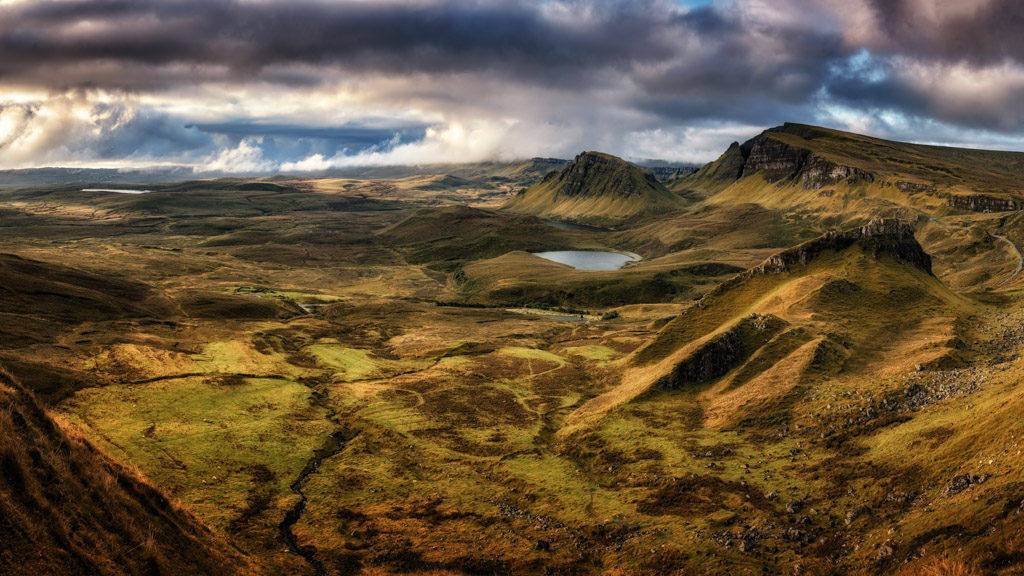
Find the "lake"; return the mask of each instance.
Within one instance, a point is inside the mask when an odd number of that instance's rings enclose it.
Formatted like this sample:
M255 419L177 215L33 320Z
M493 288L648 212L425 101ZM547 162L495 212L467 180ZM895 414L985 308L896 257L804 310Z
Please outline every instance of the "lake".
M121 189L83 189L82 192L105 192L110 193L133 194L143 194L150 193L150 190Z
M578 270L597 271L608 271L620 269L628 263L641 260L640 256L635 254L593 251L549 251L547 252L534 253L535 256L570 266Z

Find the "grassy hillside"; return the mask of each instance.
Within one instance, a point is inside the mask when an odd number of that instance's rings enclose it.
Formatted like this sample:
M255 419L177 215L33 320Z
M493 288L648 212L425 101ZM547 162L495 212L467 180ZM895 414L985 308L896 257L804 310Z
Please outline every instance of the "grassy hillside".
M509 200L503 207L507 211L533 214L543 217L587 223L614 223L640 215L679 210L685 205L682 200L670 192L652 175L642 169L616 157L595 152L583 152L559 173L549 173L543 180Z
M162 574L172 575L213 574L253 574L258 572L235 549L135 472L109 458L78 433L59 425L38 405L31 393L4 371L0 369L0 525L0 571L10 574L81 575Z
M1020 382L1024 379L1024 276L1016 273L1024 228L1013 189L1014 157L902 145L791 124L734 147L720 161L671 184L691 186L662 208L600 222L615 229L546 222L536 215L489 209L547 163L430 167L361 178L232 178L150 185L150 195L86 192L69 185L0 191L0 253L0 314L0 360L66 424L61 438L23 400L15 384L0 389L0 455L13 454L0 479L1 524L23 527L46 555L0 529L0 557L4 573L55 571L99 558L122 558L127 571L218 573L200 558L224 557L224 568L268 575L509 574L1020 574L1024 556ZM573 206L629 213L648 192L646 175L596 153L560 176ZM180 509L132 492L110 460L82 460L78 433L99 450L135 467L214 532L194 532ZM529 253L568 249L636 252L644 258L615 271L579 271ZM157 519L152 530L135 516L139 504ZM57 528L42 532L29 515L42 514ZM98 482L111 495L83 496Z
M378 237L382 243L399 251L410 264L427 264L439 269L450 271L462 263L491 258L516 250L536 252L548 250L569 249L574 247L600 249L601 243L585 235L554 227L533 216L507 214L463 206L421 209L404 220L381 232Z
M913 238L912 229L900 223L879 221L857 230L827 235L771 257L760 266L728 280L663 327L655 338L631 356L622 377L622 384L582 406L569 420L585 421L649 393L725 380L707 393L715 400L705 408L705 419L720 422L736 421L739 406L744 414L764 409L763 403L777 403L797 385L814 376L829 376L853 369L867 373L907 371L917 366L936 366L958 361L953 346L962 302L931 275L931 261ZM880 333L892 340L891 351L876 347ZM892 323L891 316L921 318L919 322Z

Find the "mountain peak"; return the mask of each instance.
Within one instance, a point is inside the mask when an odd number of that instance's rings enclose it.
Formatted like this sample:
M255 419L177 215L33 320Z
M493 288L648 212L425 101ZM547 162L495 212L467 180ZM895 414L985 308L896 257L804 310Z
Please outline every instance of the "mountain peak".
M682 207L682 201L668 190L649 172L620 158L600 152L587 151L579 154L561 172L551 173L540 182L509 201L504 207L510 211L523 212L547 217L596 222L612 222L659 210L672 210Z

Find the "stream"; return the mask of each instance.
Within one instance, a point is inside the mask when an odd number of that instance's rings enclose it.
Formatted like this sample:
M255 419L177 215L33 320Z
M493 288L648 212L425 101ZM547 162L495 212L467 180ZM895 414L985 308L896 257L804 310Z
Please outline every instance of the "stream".
M307 462L299 476L290 486L291 491L300 497L300 501L287 511L283 520L279 525L280 538L285 544L288 550L300 556L314 569L316 576L326 576L327 572L323 563L316 558L317 550L313 544L299 545L293 530L294 525L298 523L306 512L308 499L303 490L304 485L308 482L309 478L318 472L322 464L329 458L341 452L346 443L344 430L338 430L330 435L325 441L323 447L314 451L312 458ZM314 390L314 396L321 405L325 405L324 400L324 395ZM325 418L336 424L334 411L330 411Z

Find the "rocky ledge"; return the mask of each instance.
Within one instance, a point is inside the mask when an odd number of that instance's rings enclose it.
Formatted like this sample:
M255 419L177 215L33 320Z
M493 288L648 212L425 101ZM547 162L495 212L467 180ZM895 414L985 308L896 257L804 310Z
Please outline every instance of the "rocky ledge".
M736 150L744 156L743 164L739 171L740 178L757 173L762 175L766 182L773 183L791 179L798 179L802 187L807 190L815 190L845 182L852 185L858 181L874 182L874 175L855 167L844 166L812 153L810 150L792 146L769 136L765 133L740 146L735 150L731 147L723 158L723 163L727 156L735 160Z
M946 205L956 209L975 212L988 213L1013 211L1018 209L1017 201L1007 198L1002 198L978 194L973 195L952 195L947 200Z
M753 271L763 273L782 273L794 265L806 265L824 251L840 251L858 243L876 259L883 255L888 255L898 262L906 262L931 274L931 258L915 239L913 227L897 219L879 219L871 220L867 225L845 231L831 231L818 238L772 256Z

